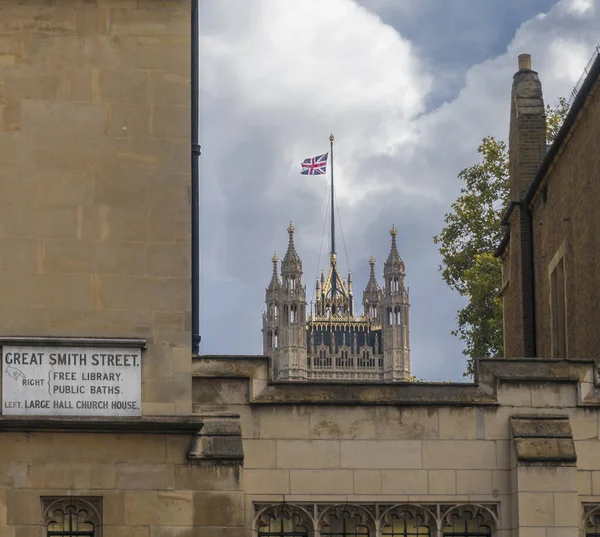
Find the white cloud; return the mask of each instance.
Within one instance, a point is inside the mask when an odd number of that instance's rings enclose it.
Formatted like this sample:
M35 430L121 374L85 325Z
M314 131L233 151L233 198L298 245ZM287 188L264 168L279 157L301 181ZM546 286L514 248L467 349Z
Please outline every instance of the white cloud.
M525 22L515 35L505 54L471 67L458 97L427 113L423 105L437 81L434 67L427 71L414 46L376 16L350 0L308 0L292 3L275 0L253 0L251 9L246 0L213 3L202 27L202 144L204 292L204 352L260 353L260 317L264 288L270 278L272 250L285 248L287 222L293 218L297 231L297 247L303 257L307 287L311 289L319 252L327 190L326 177L305 178L298 174L300 160L327 150L329 132L336 134L336 181L350 258L363 263L353 267L356 294L366 282L366 259L373 252L380 261L386 257L389 246L387 232L393 220L398 227L413 297L411 322L413 371L429 378L459 378L463 360L458 342L450 334L461 301L447 289L436 270L440 260L431 238L443 226L443 216L458 193L457 172L477 159L475 150L483 135L507 136L510 88L519 53L531 52L535 69L539 71L547 103L569 93L597 43L598 0L562 0L550 12ZM237 338L228 335L237 324Z

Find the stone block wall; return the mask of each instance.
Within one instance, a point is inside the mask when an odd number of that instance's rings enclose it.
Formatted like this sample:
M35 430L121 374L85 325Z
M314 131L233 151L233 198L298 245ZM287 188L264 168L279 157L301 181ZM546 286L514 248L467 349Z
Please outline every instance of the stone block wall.
M257 396L242 378L244 366L236 364L238 368L231 378L194 378L194 411L201 414L208 411L235 412L241 414L244 455L243 487L245 500L245 528L251 529L257 506L284 502L290 504L417 504L426 505L479 504L497 506L499 515L498 537L529 534L550 537L560 535L577 536L582 519L582 506L600 502L600 467L595 455L600 448L599 426L600 412L594 407L582 407L576 382L539 382L522 378L500 383L493 404L466 404L468 386L451 388L462 394L463 404L447 405L437 403L422 390L418 403L406 404L367 403L327 404L318 401L322 390L314 386L315 397L304 403L284 404L287 386L267 386L264 399ZM542 438L533 440L529 453L534 460L517 460L511 417L531 415L551 420L555 417L569 429L569 435L560 446L570 443L577 459L575 463L566 455L539 463L537 457L553 457L553 444ZM347 386L353 398L361 399L366 386ZM206 369L216 375L216 359ZM222 375L233 365L224 359ZM398 393L410 387L398 386ZM439 385L440 393L447 389Z
M43 534L41 498L47 496L102 497L103 535L107 537L222 537L242 537L243 496L241 492L240 467L191 464L186 460L191 441L189 436L118 434L49 433L4 433L0 434L0 534L4 537L38 537Z
M0 335L53 336L138 337L149 339L148 350L143 353L143 414L190 414L190 405L190 113L190 3L183 0L64 0L60 2L0 0L0 216Z

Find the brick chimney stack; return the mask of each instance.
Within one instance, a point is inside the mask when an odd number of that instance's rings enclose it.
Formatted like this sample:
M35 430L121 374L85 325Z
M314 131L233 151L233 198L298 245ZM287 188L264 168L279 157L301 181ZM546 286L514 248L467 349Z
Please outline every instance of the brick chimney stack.
M531 55L522 53L518 58L519 71L513 77L509 139L510 181L510 201L519 201L529 188L532 183L538 168L545 154L546 146L546 128L544 104L541 84L537 73L531 69Z
M510 235L510 247L503 259L503 280L511 282L503 292L504 336L504 351L506 357L534 357L536 352L535 333L535 310L533 286L532 235L531 217L527 208L521 203L532 184L546 151L546 127L544 103L541 84L537 73L531 69L531 55L522 53L518 58L519 71L513 77L511 101L509 140L509 196L512 203L509 221Z

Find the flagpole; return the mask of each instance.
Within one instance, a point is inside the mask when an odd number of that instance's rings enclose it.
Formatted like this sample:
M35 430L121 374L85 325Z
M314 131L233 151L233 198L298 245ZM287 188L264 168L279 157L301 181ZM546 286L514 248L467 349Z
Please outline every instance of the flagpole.
M335 257L335 234L334 211L334 181L333 168L334 164L333 155L333 147L334 137L332 133L329 138L330 140L330 149L331 161L330 165L331 181L331 263L333 267L336 260ZM332 283L331 281L332 298L335 297L337 284L336 279L336 272L334 269L332 272Z

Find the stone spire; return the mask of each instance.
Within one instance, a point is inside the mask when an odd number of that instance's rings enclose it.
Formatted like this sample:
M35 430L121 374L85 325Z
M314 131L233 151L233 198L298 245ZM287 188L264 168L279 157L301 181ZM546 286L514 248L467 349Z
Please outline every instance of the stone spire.
M375 277L375 259L372 254L369 260L370 268L370 276L367 284L363 292L363 309L365 314L372 320L380 320L381 311L382 291Z
M384 265L384 276L395 274L399 274L404 275L405 271L405 265L398 252L396 242L396 237L398 233L397 229L394 224L390 230L390 234L392 238L391 247L387 260Z
M369 259L370 269L370 276L368 282L364 291L365 294L376 294L380 292L380 287L376 279L375 272L375 266L376 262L375 258L372 254Z
M281 268L282 274L287 273L302 273L302 263L298 254L295 248L294 239L294 233L295 229L291 221L288 228L289 240L288 248L282 262Z
M278 274L278 264L279 258L275 252L272 258L273 266L273 272L271 280L267 290L271 291L275 291L281 288L281 281Z

